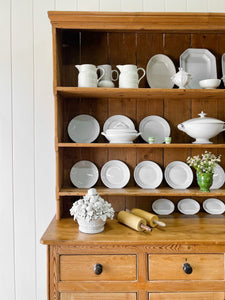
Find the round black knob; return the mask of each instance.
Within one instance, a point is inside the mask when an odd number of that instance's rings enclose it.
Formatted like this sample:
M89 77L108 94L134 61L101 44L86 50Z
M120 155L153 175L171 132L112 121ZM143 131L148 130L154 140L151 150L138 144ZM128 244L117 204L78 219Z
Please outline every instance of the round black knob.
M184 263L183 265L183 269L186 274L191 274L193 270L190 264L188 263Z
M101 274L103 270L103 266L100 264L98 263L94 265L94 272L96 275L100 275Z

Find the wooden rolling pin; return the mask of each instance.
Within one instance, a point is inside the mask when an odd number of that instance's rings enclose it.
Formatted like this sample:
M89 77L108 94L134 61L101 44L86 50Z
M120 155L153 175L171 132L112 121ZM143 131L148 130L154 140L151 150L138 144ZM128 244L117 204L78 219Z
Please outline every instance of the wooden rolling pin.
M147 224L146 220L142 218L128 212L124 211L120 211L117 216L117 218L119 222L124 224L131 228L136 230L138 231L142 231L146 230L147 231L151 231L151 229Z
M131 211L131 213L142 218L146 220L148 225L151 225L149 226L154 227L158 225L159 226L164 227L167 225L163 222L159 221L159 219L157 215L153 214L143 210L137 208L133 208Z

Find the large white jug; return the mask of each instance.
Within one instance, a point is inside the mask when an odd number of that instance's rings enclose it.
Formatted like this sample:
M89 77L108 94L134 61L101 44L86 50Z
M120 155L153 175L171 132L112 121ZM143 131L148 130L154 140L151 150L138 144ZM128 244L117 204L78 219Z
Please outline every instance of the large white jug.
M119 87L122 88L138 88L139 83L141 79L145 76L145 70L142 68L137 68L137 66L136 65L128 64L126 65L117 65L117 67L120 71L119 80ZM143 74L139 79L139 74L137 73L141 70L143 73Z
M97 87L97 85L99 81L103 77L105 73L104 69L100 67L96 67L95 65L91 64L84 64L80 65L75 65L75 67L79 70L78 79L78 87ZM98 79L97 70L101 70L101 74L99 78Z

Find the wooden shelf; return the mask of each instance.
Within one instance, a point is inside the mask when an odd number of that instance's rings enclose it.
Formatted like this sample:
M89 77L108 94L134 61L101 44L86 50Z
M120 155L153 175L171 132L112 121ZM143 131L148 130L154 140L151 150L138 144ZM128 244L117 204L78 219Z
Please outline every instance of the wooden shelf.
M223 188L215 190L208 192L204 192L200 191L198 187L194 188L183 189L173 189L168 187L164 187L155 189L142 189L138 187L129 187L121 189L110 189L106 187L100 186L96 186L98 193L102 196L151 196L178 197L182 196L189 197L220 197L225 195L225 189ZM66 187L59 190L59 196L82 196L87 193L87 189L81 189L70 187Z
M112 99L125 98L135 98L139 99L146 98L166 98L168 99L176 97L176 99L203 99L207 100L224 99L225 97L225 89L163 89L141 88L135 89L115 88L87 88L71 87L67 87L57 86L56 89L56 93L63 96L67 98L77 98L81 97L92 98L108 98Z
M200 148L208 149L212 149L225 148L225 144L194 144L188 143L184 144L182 143L162 144L152 144L144 143L136 144L138 143L128 144L120 144L100 143L59 143L57 144L58 148L109 148L145 148L143 149L150 148L163 148L167 149L167 148L171 149L176 148L191 148L202 149Z

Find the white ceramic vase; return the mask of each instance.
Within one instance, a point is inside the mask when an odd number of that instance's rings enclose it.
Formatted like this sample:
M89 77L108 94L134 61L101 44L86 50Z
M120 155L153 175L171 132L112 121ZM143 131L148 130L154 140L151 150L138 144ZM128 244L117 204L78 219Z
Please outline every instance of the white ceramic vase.
M84 233L92 234L99 233L103 231L104 231L105 220L104 222L101 218L88 222L83 218L78 218L77 221L79 225L79 231L83 232Z

